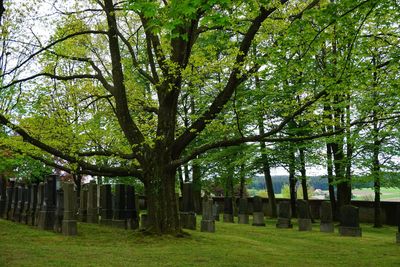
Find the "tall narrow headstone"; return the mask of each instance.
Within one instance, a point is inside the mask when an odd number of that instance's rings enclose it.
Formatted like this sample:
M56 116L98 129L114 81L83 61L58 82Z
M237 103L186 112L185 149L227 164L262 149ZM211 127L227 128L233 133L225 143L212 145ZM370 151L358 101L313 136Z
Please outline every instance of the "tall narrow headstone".
M19 195L19 187L21 186L16 184L13 188L12 199L11 209L9 214L9 218L13 221L17 221L14 219L19 216L17 216L18 212L18 208L17 210Z
M24 192L24 201L25 199L23 210L21 214L21 223L26 224L28 224L28 218L30 206L31 196L31 185L26 185L23 192Z
M312 229L312 224L310 216L309 207L308 201L300 199L296 202L298 214L298 221L299 231L311 231Z
M219 207L218 203L214 203L213 206L213 212L214 220L216 221L220 221Z
M44 200L44 192L45 184L44 182L40 182L38 186L37 198L37 202L35 214L35 226L38 226L40 221L42 220L41 214L40 210L41 211L43 206Z
M109 184L104 184L100 186L100 224L107 225L111 225L113 213L112 204L112 198L111 185Z
M248 199L246 198L240 198L239 201L238 219L238 223L241 224L248 224L249 222L248 202Z
M342 236L357 236L361 237L362 236L362 232L360 227L359 226L359 208L351 205L345 205L341 207L340 212L340 219L339 234Z
M88 186L87 207L87 222L90 223L98 223L98 216L97 197L97 184L93 181L91 181Z
M82 222L87 222L87 209L88 195L88 191L86 186L82 186L81 188L80 195L80 199L79 212L78 210L79 216L79 221Z
M78 229L76 220L75 216L76 196L76 194L74 190L74 184L72 183L64 183L63 185L64 197L64 215L62 221L62 231L63 235L77 235L78 233Z
M283 201L278 203L278 218L276 226L278 228L291 228L293 227L291 223L291 209L290 202L288 201Z
M182 195L183 201L182 210L180 213L180 220L182 228L194 230L196 229L196 216L194 210L194 201L193 188L193 184L191 183L184 183L183 186L183 190Z
M127 225L127 229L131 229L134 230L139 228L139 221L135 200L135 190L133 186L131 185L126 185L126 213Z
M203 232L215 232L215 223L213 213L213 202L212 200L207 198L208 197L204 197L202 205L202 211L201 230Z
M13 196L13 192L15 184L15 182L10 180L6 188L6 196L7 194L5 208L3 215L3 218L9 220L12 218L10 216L11 212L11 208Z
M36 211L37 201L37 194L38 188L37 184L32 184L30 190L30 204L29 211L27 215L28 219L28 224L34 226L35 224L35 220L36 214L35 216Z
M258 196L254 196L253 199L253 226L265 226L264 214L263 209L263 205L262 198Z
M233 223L234 221L233 208L232 197L225 197L224 200L224 207L223 222L228 222Z
M330 233L334 232L334 228L333 219L332 209L331 202L329 201L325 201L321 203L320 210L320 231L323 232L330 232Z
M126 189L124 184L118 184L116 185L115 186L115 204L113 214L112 226L126 229L126 209L125 211L126 205Z
M41 218L38 225L39 229L46 230L53 230L54 228L55 217L56 201L56 192L57 176L55 175L49 175L46 179L44 191L44 200L41 211L40 212L40 216Z
M25 193L25 186L24 184L20 184L18 187L18 196L17 207L14 213L14 221L17 222L21 222L23 209L24 209L25 199L26 194Z
M56 197L56 209L55 214L54 231L58 233L61 233L62 231L62 224L64 212L64 193L62 189L63 188L61 188L57 190Z
M4 177L0 176L0 216L3 216L4 213L6 208L6 201L7 197L6 192L6 179Z

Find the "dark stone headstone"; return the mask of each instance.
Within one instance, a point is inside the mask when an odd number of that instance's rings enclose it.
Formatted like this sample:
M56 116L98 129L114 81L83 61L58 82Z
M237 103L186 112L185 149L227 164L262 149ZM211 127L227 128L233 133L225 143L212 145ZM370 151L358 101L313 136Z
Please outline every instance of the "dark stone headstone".
M329 201L325 201L321 203L320 210L320 231L323 232L334 232L334 228L333 219L332 209L331 202Z
M140 225L140 229L145 230L148 226L148 215L144 213L145 214L141 214Z
M55 214L54 231L58 233L61 233L62 231L62 224L64 212L64 193L62 189L58 189L60 190L57 190L56 199L56 209Z
M24 209L25 199L26 197L25 186L24 184L20 184L22 185L18 186L18 199L16 211L14 213L14 221L17 222L22 222L22 214Z
M180 212L180 220L182 228L194 230L196 229L196 216L194 210L194 205L193 184L191 183L184 183L183 186L182 199L183 197L182 212Z
M298 214L298 221L299 231L311 231L312 229L312 223L310 217L309 206L308 201L300 199L296 202Z
M17 209L19 197L19 188L20 186L16 184L13 188L12 199L11 209L9 214L9 218L13 221L17 221L14 219L19 216L17 216L18 212L18 209Z
M248 199L246 198L240 198L239 201L238 219L238 223L241 224L248 224L249 222L248 204Z
M76 194L74 190L74 184L72 183L64 183L63 186L63 190L64 194L63 199L63 205L64 211L63 209L62 231L63 235L64 235L68 236L77 235L77 223L75 214L76 198Z
M351 205L345 205L341 207L340 212L340 219L339 234L343 236L357 236L361 237L362 233L361 229L359 226L359 208Z
M264 214L263 209L263 205L262 198L258 196L254 196L253 199L253 226L265 226Z
M41 211L43 206L44 200L44 192L45 184L44 182L40 182L38 186L37 199L37 203L35 213L35 226L38 226L40 221L42 220L41 214L40 210Z
M27 223L30 225L34 226L35 224L35 217L37 203L38 185L36 184L32 184L30 188L30 201L29 210L27 216Z
M234 222L233 207L232 197L225 197L224 200L224 207L223 222L228 222L232 223Z
M135 200L135 190L133 186L131 185L127 185L126 188L126 213L127 225L127 229L131 229L134 230L139 228L139 221L137 207Z
M278 220L276 226L278 228L291 228L293 227L291 223L291 209L290 202L288 201L283 201L278 203Z
M12 218L10 216L11 212L11 208L13 196L13 192L15 184L15 182L10 180L6 188L6 198L5 209L2 215L3 215L3 218L9 220Z
M28 218L30 206L31 196L31 185L27 186L25 186L24 191L23 191L25 203L24 204L23 210L21 214L21 223L26 224L28 224Z
M55 219L56 201L56 196L57 192L56 191L57 181L58 177L55 175L51 175L46 178L46 179L44 191L44 200L41 211L40 212L40 217L39 223L38 225L39 229L46 230L53 230L54 228Z
M215 232L215 223L213 213L213 202L212 200L206 197L203 199L202 208L201 232Z
M100 186L100 215L101 219L100 220L100 224L107 225L111 225L113 213L112 200L111 184L105 184Z
M86 185L81 187L79 203L79 209L78 211L79 217L78 217L80 222L87 222L87 212L88 194L88 190Z
M6 180L5 178L0 176L0 216L3 216L4 213L6 208L6 201L7 197L6 192Z
M97 184L93 181L91 181L88 186L87 203L87 222L90 223L98 223L98 216L97 197Z
M115 185L115 205L114 209L113 214L112 226L126 229L126 209L125 211L126 205L126 186L123 184L119 184Z
M220 219L219 211L219 207L218 203L214 203L213 206L213 213L214 219L215 221L219 221Z

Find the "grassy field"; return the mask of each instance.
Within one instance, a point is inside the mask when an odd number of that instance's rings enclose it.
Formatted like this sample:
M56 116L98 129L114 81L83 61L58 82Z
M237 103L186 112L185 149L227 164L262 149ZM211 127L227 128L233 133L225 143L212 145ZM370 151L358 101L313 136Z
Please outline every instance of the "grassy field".
M320 233L318 224L313 225L313 232L299 232L296 225L291 229L276 229L274 220L267 220L267 227L254 227L250 225L242 225L217 222L216 227L217 233L202 233L198 231L187 231L191 235L184 238L148 236L144 236L140 233L90 224L78 224L79 235L75 237L65 237L61 235L14 223L0 219L0 266L160 266L318 266L400 266L400 245L395 243L395 227L386 227L377 230L368 225L362 225L363 237L359 238L347 237L342 237L337 234Z

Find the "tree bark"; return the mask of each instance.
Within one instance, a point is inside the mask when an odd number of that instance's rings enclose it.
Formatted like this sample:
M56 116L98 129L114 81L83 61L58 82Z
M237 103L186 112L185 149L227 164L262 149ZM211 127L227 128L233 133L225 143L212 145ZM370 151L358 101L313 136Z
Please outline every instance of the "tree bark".
M297 195L296 188L296 181L297 183L295 176L295 153L291 143L290 145L289 163L289 180L290 194L290 198L292 214L293 217L297 217L296 206Z

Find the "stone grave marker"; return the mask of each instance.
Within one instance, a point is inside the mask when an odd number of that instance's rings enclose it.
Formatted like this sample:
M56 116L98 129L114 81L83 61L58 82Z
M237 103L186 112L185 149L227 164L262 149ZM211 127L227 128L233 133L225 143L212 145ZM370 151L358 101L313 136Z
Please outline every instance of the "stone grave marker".
M87 222L90 223L98 223L98 216L97 197L97 186L96 182L92 180L89 184L88 186L87 197Z
M19 196L18 197L19 191L19 187L21 187L17 184L15 184L14 188L13 186L12 201L11 208L10 212L9 217L12 221L15 221L16 213L18 213L17 208Z
M327 232L331 233L334 232L334 228L333 219L332 209L331 202L329 201L324 201L321 203L320 210L320 231L323 232Z
M79 204L79 208L78 212L79 216L79 221L82 222L87 222L87 213L88 195L88 190L86 185L82 185L81 187Z
M233 207L232 197L225 197L224 200L224 207L223 222L228 222L232 223L234 222Z
M45 184L44 182L40 182L38 186L37 202L35 214L35 226L38 226L40 221L42 220L41 214L40 212L42 209L44 201L44 192Z
M113 213L112 204L112 198L111 185L109 184L105 184L100 186L100 215L101 219L100 220L100 224L104 225L108 225L111 226L112 222Z
M342 236L356 236L360 237L362 236L362 232L360 227L359 226L359 208L351 205L345 205L341 207L340 212L340 219L339 234Z
M134 230L139 228L139 221L138 214L136 206L137 206L135 200L135 191L134 186L130 185L126 185L126 213L127 225L127 229L131 229Z
M63 188L61 188L57 190L56 197L56 209L55 214L54 231L58 233L61 233L62 231L62 224L64 213L64 193L62 189Z
M2 215L3 215L3 218L9 220L12 218L10 216L11 212L11 208L13 196L13 192L15 184L15 182L10 180L6 188L6 198L5 209Z
M214 203L213 206L213 213L214 219L215 221L219 221L220 220L219 207L218 203Z
M291 223L291 209L290 202L288 201L282 201L278 203L278 218L276 226L278 228L291 228L293 227Z
M62 231L63 235L70 236L77 235L77 222L75 217L76 195L75 191L74 190L74 184L72 183L64 183L63 186L63 190L64 194L63 201L64 205L62 225Z
M180 213L180 221L182 228L194 230L196 229L196 215L194 211L194 201L193 188L193 184L191 183L184 183L183 185L182 200L183 198L182 210Z
M0 216L3 216L4 213L6 208L6 201L7 197L6 192L6 179L4 177L0 176Z
M23 191L24 195L24 201L25 199L23 210L21 214L21 223L26 224L28 224L29 211L30 207L31 195L31 185L26 185Z
M254 196L253 199L253 226L265 226L264 214L263 209L263 205L262 198L258 196Z
M55 219L56 199L56 189L57 181L58 177L55 175L51 175L46 178L46 179L44 191L44 200L41 211L40 212L40 217L41 217L39 221L38 228L44 230L53 230L54 228Z
M26 194L25 193L25 186L24 184L20 184L18 187L18 196L17 207L14 213L14 221L17 222L21 222L22 217L22 213L24 208Z
M248 224L249 222L248 202L248 199L246 198L240 198L239 201L238 218L238 223L241 224Z
M296 203L297 207L298 215L298 223L299 231L311 231L312 229L312 224L310 216L309 206L308 201L300 199L298 199Z
M202 213L201 228L201 232L215 232L215 223L213 213L213 201L211 200L206 197L203 198L202 209Z
M38 185L35 183L31 185L30 192L30 204L29 211L27 215L28 224L34 226L35 224L35 217L37 202L37 197Z
M115 185L115 205L113 213L112 226L126 229L126 186L123 184L119 184Z

